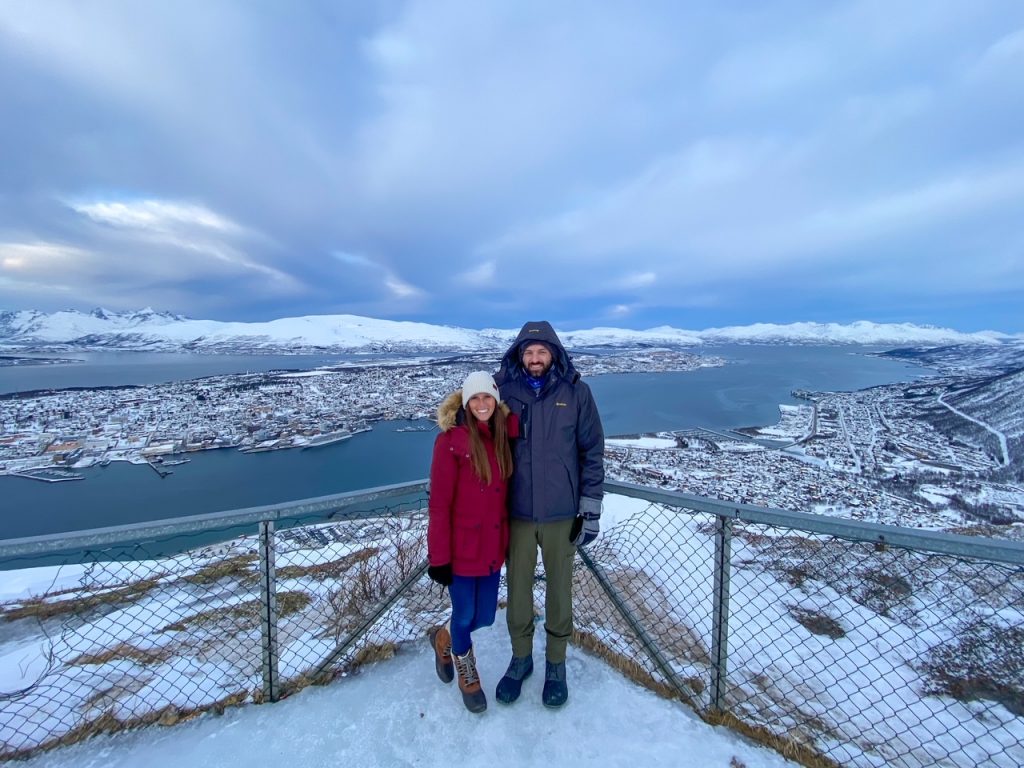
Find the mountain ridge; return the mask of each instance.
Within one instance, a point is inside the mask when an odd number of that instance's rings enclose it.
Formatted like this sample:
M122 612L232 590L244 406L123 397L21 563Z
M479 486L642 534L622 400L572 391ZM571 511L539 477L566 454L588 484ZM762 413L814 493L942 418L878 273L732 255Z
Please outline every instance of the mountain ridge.
M518 335L516 330L489 328L479 330L417 322L386 320L347 314L302 316L255 322L199 320L147 307L139 310L119 312L98 308L88 312L69 310L47 313L34 310L0 311L0 345L17 349L60 346L95 350L202 351L268 351L479 352L503 350ZM719 343L840 344L863 345L935 345L962 344L997 345L1024 341L1021 337L994 331L964 332L927 325L889 324L858 321L849 324L808 322L719 327L698 331L662 326L642 330L607 327L558 332L566 346L577 348L652 346L696 346Z

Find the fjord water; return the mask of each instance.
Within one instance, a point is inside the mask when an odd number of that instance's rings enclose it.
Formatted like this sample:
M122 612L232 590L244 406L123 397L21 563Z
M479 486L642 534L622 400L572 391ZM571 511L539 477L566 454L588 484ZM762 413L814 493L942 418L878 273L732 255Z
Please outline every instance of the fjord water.
M892 358L872 356L873 348L855 347L743 345L706 346L699 351L702 355L723 357L728 363L724 366L679 373L607 375L588 379L600 408L606 433L610 435L692 428L725 429L772 424L779 419L778 405L798 402L791 394L793 390L826 391L848 391L914 379L931 372L923 367Z
M434 432L396 432L410 422L380 422L372 430L344 442L305 451L293 450L248 454L228 449L189 454L190 463L174 466L174 474L162 479L148 467L117 463L82 471L87 480L49 484L20 478L0 477L5 526L3 539L264 505L424 478L428 475ZM869 356L859 347L729 345L701 349L702 354L726 357L728 365L680 373L603 375L589 378L608 436L697 427L724 429L772 423L778 419L778 404L795 402L790 393L794 389L825 391L848 390L917 378L928 370L902 362ZM139 383L140 370L105 373L110 385ZM302 367L298 358L278 358L276 365L257 356L269 367L257 369L258 361L240 370ZM209 368L196 375L192 367L179 378L213 374ZM220 361L233 367L246 361Z
M69 362L49 364L0 366L0 394L48 389L91 388L153 384L211 376L275 370L307 369L351 360L370 359L374 356L336 355L256 355L125 352L77 352L51 355L24 355L28 358L73 360Z

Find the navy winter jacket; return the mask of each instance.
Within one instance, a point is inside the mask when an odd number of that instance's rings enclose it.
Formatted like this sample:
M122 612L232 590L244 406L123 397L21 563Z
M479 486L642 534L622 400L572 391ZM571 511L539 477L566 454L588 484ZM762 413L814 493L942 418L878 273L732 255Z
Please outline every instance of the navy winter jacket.
M503 357L495 378L502 400L519 419L519 439L513 442L514 471L509 492L509 511L513 518L544 522L570 519L579 512L582 496L588 512L599 513L603 491L604 469L604 436L599 414L588 385L583 382L550 324L546 322L528 322ZM553 363L543 387L537 392L528 383L521 364L521 350L525 345L537 341L547 342L553 352Z

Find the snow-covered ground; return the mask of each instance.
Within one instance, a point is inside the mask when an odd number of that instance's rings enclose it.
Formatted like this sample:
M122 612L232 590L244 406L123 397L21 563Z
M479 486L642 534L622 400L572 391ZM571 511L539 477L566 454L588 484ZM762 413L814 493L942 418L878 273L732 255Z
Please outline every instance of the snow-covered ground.
M536 673L525 683L522 698L513 706L502 706L493 701L493 688L505 668L510 650L501 610L494 626L474 634L478 665L490 706L481 716L464 710L456 684L444 685L434 675L432 652L425 640L402 650L394 659L374 664L349 678L321 688L309 688L277 704L238 708L170 728L154 726L133 732L95 737L84 743L45 754L21 764L28 768L209 768L240 765L381 767L454 765L462 768L507 766L622 766L651 768L690 765L712 768L769 768L795 765L767 748L756 746L729 730L704 723L681 704L662 699L631 682L599 660L570 646L566 665L571 697L563 710L549 711L539 701L544 675Z
M673 438L664 438L647 436L636 438L610 438L606 439L606 445L652 449L673 448L677 447L677 441Z
M728 709L745 722L854 766L931 765L938 756L954 765L1024 765L1024 722L1019 715L1021 679L1013 648L1024 626L1021 577L1007 569L857 544L766 525L740 524L733 535ZM540 704L541 673L527 684L523 702L474 718L463 710L456 690L436 682L424 629L443 620L445 604L423 579L359 640L365 648L396 642L398 655L322 688L307 688L276 705L232 707L221 717L208 714L167 729L155 725L35 756L32 766L218 765L269 758L295 765L486 765L504 759L530 765L782 765L781 758L702 723L685 708L646 692L576 646L569 649L570 703L562 713L547 712ZM30 622L9 623L0 650L1 690L8 694L38 679L49 651L55 666L34 696L14 697L0 705L0 733L8 746L27 748L63 735L85 718L109 716L129 721L173 707L184 716L260 688L258 626L246 607L256 596L252 539L167 558L4 573L0 597L10 609L48 591L50 604L116 593L125 599L68 618L49 642L28 633ZM701 710L709 704L714 533L711 516L660 507L638 499L609 495L602 520L603 536L586 550ZM280 622L281 679L303 675L336 648L332 594L360 581L355 565L366 562L370 575L381 572L363 553L384 553L402 540L422 544L423 516L418 514L391 529L374 520L279 532L277 564L279 609L286 594L294 606ZM662 683L667 682L589 571L580 568L576 590L577 630ZM511 652L500 614L496 625L476 637L481 673L490 694ZM208 579L226 561L236 566ZM958 682L974 687L957 695ZM538 628L537 661L544 635Z

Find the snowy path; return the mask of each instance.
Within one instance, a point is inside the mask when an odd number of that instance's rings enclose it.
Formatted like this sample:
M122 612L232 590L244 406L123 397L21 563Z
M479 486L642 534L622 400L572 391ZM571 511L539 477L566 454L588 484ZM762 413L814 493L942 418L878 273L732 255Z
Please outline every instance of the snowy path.
M368 667L355 677L321 688L309 688L278 704L245 707L169 728L156 726L129 733L97 737L85 743L46 754L22 764L26 768L182 768L210 768L235 765L322 766L431 766L447 764L468 768L475 766L520 765L664 767L695 764L706 768L728 768L732 759L749 768L795 766L774 752L752 744L725 729L706 725L681 704L661 699L630 682L601 661L570 646L567 664L571 699L562 711L547 711L540 703L544 664L525 684L522 700L507 708L493 702L493 689L506 664L509 651L502 611L494 627L475 633L479 667L489 701L488 712L476 717L463 708L456 685L445 686L436 679L427 640L402 650L396 658ZM543 630L539 630L535 661L542 658Z
M1008 466L1009 462L1009 455L1007 439L1004 433L977 419L967 414L944 401L944 394L937 397L938 402L955 414L963 418L980 426L995 435L999 441L1003 457L1002 462L1002 466Z
M844 407L840 406L838 410L839 420L840 426L842 430L844 439L852 459L855 464L855 474L861 474L862 470L862 465L860 457L853 444L848 427L845 420Z

